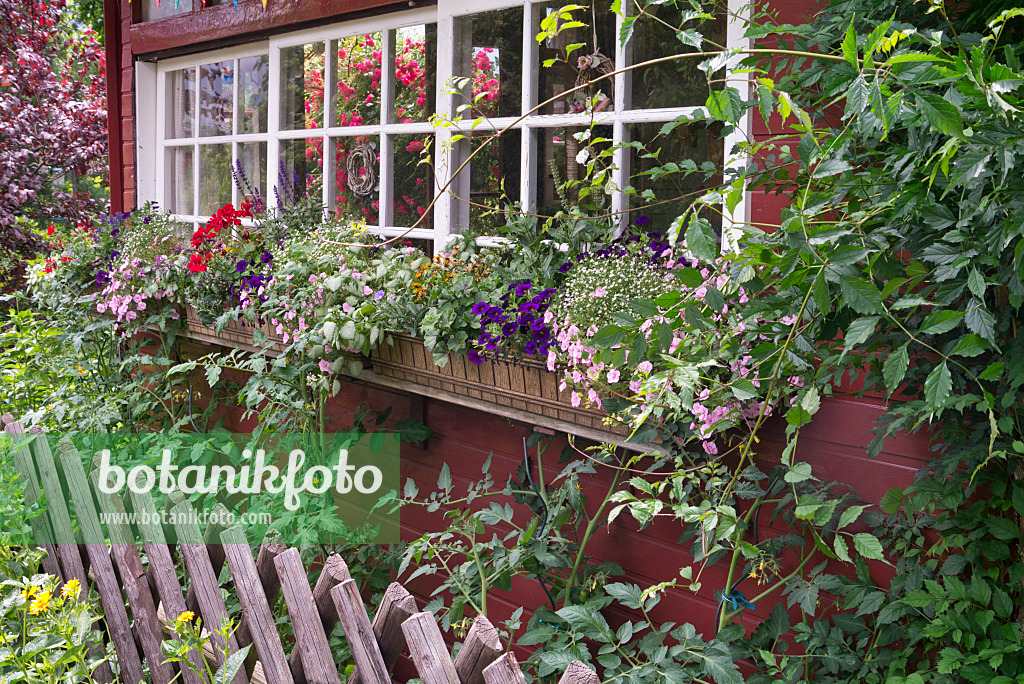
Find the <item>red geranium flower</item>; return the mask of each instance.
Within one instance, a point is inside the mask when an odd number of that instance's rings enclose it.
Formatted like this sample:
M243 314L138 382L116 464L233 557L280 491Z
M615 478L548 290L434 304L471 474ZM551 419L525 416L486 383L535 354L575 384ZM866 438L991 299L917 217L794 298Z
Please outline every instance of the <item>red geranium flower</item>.
M205 272L208 268L206 261L212 256L209 254L203 255L195 254L191 254L189 264L188 262L188 267L191 272Z

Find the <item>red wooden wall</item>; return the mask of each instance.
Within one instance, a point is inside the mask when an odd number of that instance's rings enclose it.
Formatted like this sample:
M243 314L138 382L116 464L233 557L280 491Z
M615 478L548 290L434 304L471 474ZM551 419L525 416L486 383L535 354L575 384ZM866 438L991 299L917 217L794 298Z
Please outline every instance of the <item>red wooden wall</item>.
M846 482L867 502L877 503L888 487L907 485L928 454L927 443L921 435L889 441L880 456L869 461L864 453L872 423L884 409L882 399L839 399L826 400L816 420L803 431L798 457L811 463L818 477ZM133 137L132 60L143 48L179 51L198 35L205 41L237 39L241 30L252 31L262 25L249 8L230 29L217 29L212 15L167 23L174 31L163 36L156 27L131 27L132 8L127 0L106 0L112 201L115 211L133 207L135 199ZM423 492L430 490L442 465L448 463L458 487L479 478L482 461L493 451L493 476L499 481L516 470L522 458L522 438L529 435L533 427L437 400L426 400L425 422L437 433L423 450L403 444L403 478L414 477ZM681 529L673 521L661 521L640 532L625 515L595 537L588 551L599 559L615 561L625 568L631 581L644 586L678 578L678 570L690 561L685 549L676 543ZM653 615L656 619L695 623L699 634L712 635L715 604L713 593L725 584L724 568L713 568L702 575L703 588L696 596L683 589L670 590ZM408 416L409 396L358 381L346 383L331 409L343 415L362 403L372 408L394 407L394 420ZM343 14L342 0L269 0L271 7L293 7L292 15L276 10L267 15L266 29L293 26ZM502 619L516 607L542 605L545 597L535 579L519 578L512 593L500 596L494 617ZM752 221L774 224L785 199L757 192L752 199ZM403 535L409 539L443 524L439 514L409 514L402 519ZM798 23L806 19L812 5L809 0L775 0L781 22ZM782 441L780 432L762 441L757 459L766 466L778 460ZM586 486L593 500L610 479L606 469L589 478ZM745 615L748 627L764 618L773 605L767 601ZM343 1L348 9L365 12L381 0ZM755 116L753 135L761 140L770 134L769 128ZM762 538L775 533L764 515L760 521ZM233 10L229 4L206 10L225 17ZM197 34L182 33L189 24L198 29ZM241 0L244 9L260 0ZM424 598L429 592L425 585L419 588ZM558 454L560 443L548 452Z

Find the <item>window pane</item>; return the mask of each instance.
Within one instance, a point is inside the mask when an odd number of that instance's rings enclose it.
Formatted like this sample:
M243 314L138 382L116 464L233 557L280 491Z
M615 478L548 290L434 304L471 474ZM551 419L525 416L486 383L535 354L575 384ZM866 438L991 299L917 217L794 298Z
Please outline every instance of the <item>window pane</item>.
M281 52L281 129L299 129L318 128L323 126L323 110L324 42L283 48Z
M269 59L266 54L254 57L243 58L239 60L240 83L239 88L241 101L240 108L239 133L261 133L267 131L267 99L269 88Z
M232 201L232 176L231 171L232 155L231 144L216 144L212 145L200 145L199 150L199 215L211 215L224 205Z
M194 151L193 146L168 148L165 150L166 168L165 174L166 182L165 196L167 205L165 209L172 214L192 215L194 211L194 197L193 193L194 183Z
M395 123L401 123L427 121L435 111L437 33L436 24L399 28L395 33Z
M234 66L233 59L213 64L202 65L199 71L200 77L199 90L200 94L199 113L199 136L208 136L230 135L232 133Z
M166 138L183 138L192 137L194 133L193 125L195 100L195 69L189 69L171 71L166 74L166 89L167 109Z
M539 45L538 60L534 67L538 75L538 105L585 82L614 71L614 61L616 44L615 15L611 10L611 0L596 0L596 33L593 27L594 16L588 8L567 12L557 13L566 3L555 1L536 6L534 12L534 35L541 31L541 21L554 16L557 23L565 24L572 20L583 22L585 26L559 30L555 38L547 38ZM611 97L614 92L613 78L609 77L596 83L588 89L578 91L559 98L538 110L539 114L560 114L585 111L594 96L598 98L595 108L599 111L615 109ZM584 44L567 55L568 45ZM558 60L549 67L543 67L544 62L553 59ZM597 39L596 48L594 42L595 32Z
M335 150L335 213L338 218L354 222L364 222L370 225L378 225L380 188L379 170L380 148L378 136L357 136L331 139Z
M425 213L425 218L416 227L429 229L433 227L432 214L427 208L434 196L434 185L433 168L430 162L433 151L433 135L408 135L394 137L394 156L393 205L394 210L393 225L399 227L410 227Z
M584 127L564 127L538 130L535 154L537 162L537 198L538 214L552 215L561 209L569 209L563 205L562 194L569 206L579 203L579 183L586 175L586 162L578 162L579 152L587 147L587 142L577 140L573 135L588 129ZM610 142L598 142L602 140L610 140L613 132L611 126L595 126L592 130L593 142L590 147L595 155L611 148ZM602 157L600 163L603 167L610 163L610 157Z
M337 54L331 57L336 59L337 73L337 92L334 96L334 125L339 126L367 125L380 123L382 41L380 32L338 39L337 44Z
M630 126L631 140L654 141L648 145L648 151L653 153L661 149L658 155L662 162L631 150L631 183L638 195L648 190L653 191L654 197L644 200L644 204L668 202L647 208L639 207L632 216L645 215L651 219L650 228L663 232L669 228L672 222L703 188L720 181L720 176L712 176L709 180L705 173L699 172L689 174L673 173L662 175L653 182L649 174L651 169L668 159L680 164L686 160L692 160L699 169L703 163L711 162L712 172L723 165L724 147L720 134L721 126L717 124L712 127L696 125L680 126L666 136L658 136L662 123L653 123ZM722 225L718 212L706 216L716 227Z
M238 147L239 151L240 173L237 165L234 173L239 189L239 199L240 203L247 200L252 204L265 207L267 194L266 172L267 164L267 143L263 142L255 143L241 143Z
M473 116L512 116L521 114L522 76L523 12L521 6L478 14L456 19L456 32L454 76L471 78L470 92L464 93L462 99L456 101L456 106L473 103Z
M151 21L186 13L191 13L192 9L192 0L149 0L143 0L141 9L142 19L143 22Z
M323 166L323 138L306 138L308 139L284 140L280 142L281 166L277 187L283 203L289 205L307 197L322 200Z
M631 79L632 109L705 105L708 93L706 75L697 68L700 60L686 59L660 63L628 72L627 78ZM645 11L653 15L657 21L644 16L634 24L634 32L630 42L633 64L671 55L681 52L695 50L691 46L685 45L676 38L674 26L679 26L679 9L671 4L648 6ZM685 28L696 28L707 38L724 47L726 40L726 20L724 14L719 14L715 20L708 20L699 26L690 21ZM704 1L709 13L713 13L714 3Z
M521 131L513 129L505 132L499 139L492 141L470 161L470 227L476 230L494 229L505 224L503 216L493 213L493 209L504 209L508 204L519 201L520 191L521 151ZM490 136L486 132L473 136L470 146L473 152Z

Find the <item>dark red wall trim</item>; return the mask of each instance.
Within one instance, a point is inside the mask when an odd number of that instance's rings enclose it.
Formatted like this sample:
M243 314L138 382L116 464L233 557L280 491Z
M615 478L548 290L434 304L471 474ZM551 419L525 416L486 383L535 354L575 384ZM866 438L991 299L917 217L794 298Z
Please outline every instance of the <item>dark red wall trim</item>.
M121 48L119 0L105 0L104 7L106 82L109 171L109 179L111 206L111 212L124 211L124 167L122 154L121 101Z
M289 0L269 0L265 9L261 0L238 0L237 10L231 2L164 19L132 25L130 39L133 55L164 56L170 53L207 49L215 42L217 47L287 30L293 30L332 22L341 17L353 18L359 15L392 11L433 3L419 0Z

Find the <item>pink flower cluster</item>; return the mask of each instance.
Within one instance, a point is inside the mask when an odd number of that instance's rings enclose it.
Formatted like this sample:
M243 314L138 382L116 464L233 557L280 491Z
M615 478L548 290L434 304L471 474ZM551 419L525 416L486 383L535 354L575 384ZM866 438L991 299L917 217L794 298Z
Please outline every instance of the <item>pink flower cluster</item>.
M116 330L124 337L130 336L147 307L150 300L170 300L177 288L169 279L171 268L166 256L158 256L153 264L144 264L140 259L133 259L120 263L109 274L110 280L102 290L94 296L97 313L115 318L117 322ZM176 319L178 314L172 311L171 318Z

